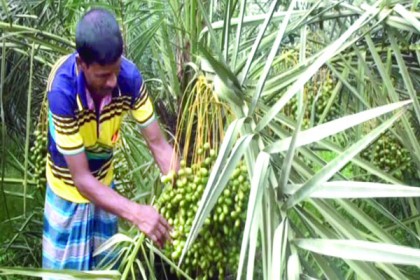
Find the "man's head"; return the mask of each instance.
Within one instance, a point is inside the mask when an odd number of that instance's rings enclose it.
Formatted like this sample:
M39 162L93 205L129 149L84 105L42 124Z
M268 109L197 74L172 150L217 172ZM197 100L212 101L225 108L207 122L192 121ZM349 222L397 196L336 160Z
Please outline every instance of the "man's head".
M109 12L103 9L92 9L86 13L78 23L76 31L76 47L78 54L77 62L78 66L83 72L85 76L89 90L98 95L103 96L111 93L117 84L117 78L119 73L122 53L123 49L123 42L119 26L114 16Z

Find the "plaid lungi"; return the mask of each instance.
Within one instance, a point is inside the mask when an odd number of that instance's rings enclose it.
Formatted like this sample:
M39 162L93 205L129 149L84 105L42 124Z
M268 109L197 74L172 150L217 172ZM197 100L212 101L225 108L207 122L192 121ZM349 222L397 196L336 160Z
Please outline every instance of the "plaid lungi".
M93 257L93 252L104 242L117 232L118 228L118 220L116 216L105 211L97 207L90 203L74 203L63 199L58 196L47 186L44 215L43 240L43 268L56 269L93 270L100 261L103 255Z

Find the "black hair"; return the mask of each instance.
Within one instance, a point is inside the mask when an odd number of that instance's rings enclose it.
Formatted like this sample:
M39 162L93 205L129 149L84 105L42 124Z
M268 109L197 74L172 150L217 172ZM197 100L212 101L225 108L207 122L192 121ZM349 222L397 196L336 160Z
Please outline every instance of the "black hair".
M104 9L98 8L94 8L85 13L78 23L76 30L76 48L79 55L84 62L88 64L97 63L101 65L107 65L116 62L123 52L123 42L122 37L118 23L113 14Z

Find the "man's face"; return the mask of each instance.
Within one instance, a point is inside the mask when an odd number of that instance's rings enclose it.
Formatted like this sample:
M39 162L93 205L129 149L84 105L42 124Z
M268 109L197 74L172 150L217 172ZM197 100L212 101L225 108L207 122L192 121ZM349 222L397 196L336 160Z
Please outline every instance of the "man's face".
M87 84L89 91L94 94L102 97L111 94L113 90L117 85L117 79L120 71L121 57L114 63L107 65L101 65L97 63L93 63L88 65L78 56L77 62L79 69L83 71Z

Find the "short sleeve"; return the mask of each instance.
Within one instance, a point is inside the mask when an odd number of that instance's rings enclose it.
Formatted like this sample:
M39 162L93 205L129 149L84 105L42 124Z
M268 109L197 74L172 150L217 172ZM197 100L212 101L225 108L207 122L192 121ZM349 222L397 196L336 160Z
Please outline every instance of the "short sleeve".
M51 135L56 145L58 151L64 155L73 155L84 151L84 147L83 140L79 131L79 127L76 116L77 101L75 96L67 93L62 90L54 90L54 89L48 93L49 117L49 127Z
M133 83L134 81L133 90L133 96L131 106L131 111L132 115L142 128L146 127L150 124L155 120L155 112L153 106L152 100L150 97L145 84L141 75L139 71L135 68L133 72Z

